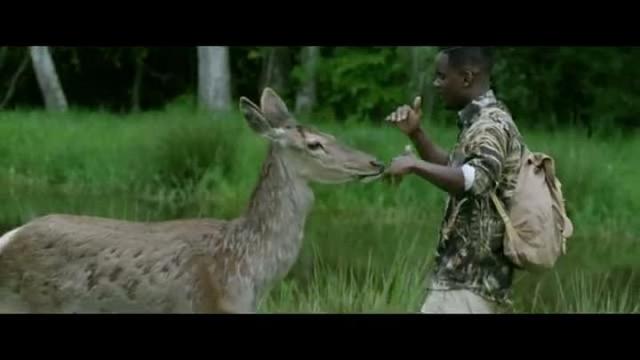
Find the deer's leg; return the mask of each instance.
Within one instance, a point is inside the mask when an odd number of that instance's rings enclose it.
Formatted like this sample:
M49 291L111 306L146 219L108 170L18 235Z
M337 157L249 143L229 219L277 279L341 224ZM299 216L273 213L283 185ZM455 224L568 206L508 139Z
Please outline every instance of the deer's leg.
M0 314L18 314L31 313L28 306L29 305L12 302L10 303L2 301L4 302L0 302Z
M251 294L240 296L230 296L222 294L212 297L208 296L199 296L193 300L193 311L196 313L212 313L230 314L253 313L257 312L254 305L255 303Z
M248 294L244 296L235 297L231 298L225 298L221 299L218 303L218 308L219 312L231 314L249 314L256 313L255 302L252 294Z
M224 313L240 314L255 313L256 311L256 295L252 284L246 279L240 278L236 278L235 281L229 283L220 294L221 295L218 299L218 310Z
M256 312L253 306L254 300L253 289L249 282L244 278L236 276L225 280L211 275L204 264L197 264L194 268L194 276L192 284L193 294L191 302L193 312L200 313L229 313L231 314Z
M8 289L4 288L0 290L0 314L28 313L32 313L34 309L18 294Z

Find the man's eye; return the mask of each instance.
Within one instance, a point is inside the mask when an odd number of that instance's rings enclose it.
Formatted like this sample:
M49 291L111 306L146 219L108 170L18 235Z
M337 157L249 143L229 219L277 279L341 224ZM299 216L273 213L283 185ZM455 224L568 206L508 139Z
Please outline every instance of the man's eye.
M316 142L314 143L308 143L307 146L310 150L317 150L322 148L322 144L318 143L320 142Z

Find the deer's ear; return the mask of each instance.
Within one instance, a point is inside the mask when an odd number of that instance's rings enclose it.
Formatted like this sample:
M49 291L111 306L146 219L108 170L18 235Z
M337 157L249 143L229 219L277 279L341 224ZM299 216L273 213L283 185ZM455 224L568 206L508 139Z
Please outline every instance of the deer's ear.
M271 131L271 127L268 121L266 120L261 111L255 104L245 97L241 97L239 106L242 113L250 128L255 132L261 135L265 135Z
M261 98L261 110L264 116L273 128L282 127L286 125L295 123L286 105L273 89L267 87L263 91Z

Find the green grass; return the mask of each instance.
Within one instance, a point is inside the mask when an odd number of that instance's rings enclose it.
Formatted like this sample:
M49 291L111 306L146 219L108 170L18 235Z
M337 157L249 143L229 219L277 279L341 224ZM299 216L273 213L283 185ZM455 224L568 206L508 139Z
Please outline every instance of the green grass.
M52 212L76 213L139 220L156 220L200 216L230 218L241 214L257 179L261 162L265 155L266 141L252 134L238 114L206 114L189 112L178 107L166 111L124 116L95 112L73 112L65 114L21 111L0 113L0 230L6 230L32 218ZM313 184L317 199L305 231L305 243L300 259L289 276L260 303L260 312L417 312L421 304L444 205L445 195L419 178L409 178L396 187L380 183L331 186ZM569 254L561 260L556 269L543 274L518 274L515 287L517 312L637 312L640 283L635 275L639 269L640 193L635 180L640 179L634 154L640 153L640 139L636 136L588 139L579 131L542 132L522 129L531 148L552 154L555 158L576 231L569 244ZM352 123L343 124L315 123L317 127L332 133L345 142L376 155L386 163L409 143L399 132L392 128ZM455 142L456 128L426 124L428 131L446 148Z

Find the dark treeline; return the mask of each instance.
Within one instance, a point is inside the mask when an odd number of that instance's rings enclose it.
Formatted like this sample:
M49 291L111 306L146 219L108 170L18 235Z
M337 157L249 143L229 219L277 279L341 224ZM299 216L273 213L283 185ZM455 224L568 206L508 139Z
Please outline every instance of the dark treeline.
M272 86L300 111L312 111L315 116L340 120L351 118L364 120L379 119L400 103L405 103L418 93L425 97L426 112L437 115L436 101L430 88L433 60L437 50L433 47L367 47L357 48L335 47L288 47L284 48L230 47L228 51L229 89L233 105L239 96L244 95L255 99L264 85ZM506 100L520 121L528 125L585 127L589 132L598 127L622 129L639 126L640 80L636 63L640 58L640 48L598 47L517 47L513 48L496 48L495 87L500 96ZM198 89L198 52L194 47L132 48L53 47L49 50L69 107L123 112L160 109L169 103L186 99L195 105ZM1 47L0 52L0 105L3 109L42 108L44 104L42 92L32 65L28 47Z

